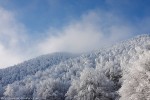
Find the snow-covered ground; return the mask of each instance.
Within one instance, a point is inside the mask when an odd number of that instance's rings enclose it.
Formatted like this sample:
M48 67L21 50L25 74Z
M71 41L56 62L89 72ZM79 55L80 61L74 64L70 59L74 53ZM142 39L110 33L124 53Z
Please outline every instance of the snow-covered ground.
M1 97L10 98L18 98L16 97L25 98L37 98L40 100L44 99L51 100L150 100L150 35L141 35L126 41L119 43L108 48L103 49L84 54L77 56L70 54L64 53L48 55L42 56L38 58L33 59L18 65L1 70L0 71L0 92Z

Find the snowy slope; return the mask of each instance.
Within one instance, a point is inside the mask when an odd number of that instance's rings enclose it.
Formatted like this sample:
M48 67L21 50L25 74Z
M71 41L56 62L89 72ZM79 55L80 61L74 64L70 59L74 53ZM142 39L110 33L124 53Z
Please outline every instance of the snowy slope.
M55 53L51 54L43 55L42 56L35 58L32 59L19 64L14 66L3 69L0 69L0 81L1 79L0 83L4 86L8 84L13 83L15 81L21 80L28 75L34 75L38 70L42 71L53 65L57 65L58 64L62 61L64 61L70 58L73 58L77 56L78 55L75 55L67 53Z
M103 49L86 54L84 54L78 57L69 59L62 62L56 65L49 67L45 70L36 72L35 75L31 75L24 78L23 80L17 81L4 87L5 90L1 92L4 97L20 97L25 98L25 97L42 99L53 100L119 100L117 99L126 100L149 100L150 87L149 85L150 75L149 70L150 72L150 35L141 35L126 41L117 44L109 48Z

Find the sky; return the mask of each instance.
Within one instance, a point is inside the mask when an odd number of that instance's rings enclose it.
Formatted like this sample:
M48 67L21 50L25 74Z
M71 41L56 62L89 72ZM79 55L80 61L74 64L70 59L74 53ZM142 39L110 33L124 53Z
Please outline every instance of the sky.
M149 34L150 30L149 25L150 27L150 0L0 0L0 68L5 68L29 59L45 54L56 52L63 52L80 53L95 50L112 45L116 43L133 37L142 34Z

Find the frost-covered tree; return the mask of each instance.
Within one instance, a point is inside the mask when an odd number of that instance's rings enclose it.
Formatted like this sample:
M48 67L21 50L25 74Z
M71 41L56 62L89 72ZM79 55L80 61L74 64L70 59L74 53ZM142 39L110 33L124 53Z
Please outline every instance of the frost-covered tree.
M117 95L116 96L115 90L115 86L114 82L108 79L103 72L104 71L98 71L93 68L87 68L81 73L81 77L77 80L74 80L71 85L66 95L68 97L65 99L72 100L108 100L115 99Z
M128 72L125 72L125 75L123 77L123 81L121 89L119 91L120 96L121 96L120 100L149 100L150 98L150 58L149 54L150 56L150 51L146 52L138 58L140 58L140 59L131 64L129 70L128 68Z
M67 83L63 82L59 79L53 79L49 78L48 80L41 81L40 84L37 85L37 88L35 92L34 93L34 97L36 98L50 100L64 100L65 98L64 96L68 88Z
M4 69L0 69L0 81L3 86L8 85L6 84L10 84L16 81L22 80L23 79L27 76L30 75L34 75L36 72L45 70L46 69L54 65L56 65L63 61L67 60L67 59L76 57L77 55L72 54L68 53L52 53L54 54L49 54L38 57L24 62L10 67Z
M3 91L4 91L1 83L0 85L0 97L4 96L3 95Z
M16 81L14 84L11 84L7 85L6 90L5 88L4 96L6 97L19 98L17 97L22 98L32 98L35 88L35 84L31 82L32 83L28 84L30 83L26 84L22 82L19 83L19 85ZM19 87L20 86L22 87Z
M121 97L127 98L126 100L130 97L129 93L131 94L133 93L128 92L130 87L131 86L135 88L141 90L140 85L135 85L140 88L136 88L134 85L134 79L140 78L141 84L145 84L142 76L144 76L147 81L146 82L149 82L149 78L146 79L145 72L142 72L131 66L140 66L138 68L142 68L146 69L146 74L150 75L147 68L137 62L150 56L150 54L148 54L149 50L150 36L148 35L143 35L121 43L115 45L110 48L101 49L93 52L87 53L75 58L69 59L62 58L65 56L58 56L54 55L53 57L40 57L40 59L36 59L20 64L19 67L11 67L0 71L0 81L2 84L3 89L5 89L4 96L7 97L25 97L36 98L36 97L40 98L47 98L47 100L65 100L63 99L70 100L89 100L87 99L94 100L92 99L99 100L114 100L119 98L117 91L121 86L120 93L119 91ZM145 88L149 86L147 83L142 88ZM133 78L129 78L128 76L134 76ZM146 94L149 92L142 92ZM139 57L143 54L142 58ZM145 96L146 100L148 97ZM130 70L130 66L131 68L133 70Z

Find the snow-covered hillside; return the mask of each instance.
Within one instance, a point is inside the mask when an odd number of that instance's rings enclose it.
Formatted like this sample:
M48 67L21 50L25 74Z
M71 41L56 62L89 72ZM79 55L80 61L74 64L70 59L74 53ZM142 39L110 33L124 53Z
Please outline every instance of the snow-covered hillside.
M126 41L117 44L109 48L103 49L96 51L90 52L92 53L82 54L81 56L73 58L69 57L70 59L62 61L59 63L55 63L43 60L41 60L42 65L37 67L38 71L36 70L34 73L31 71L32 74L28 74L28 76L25 74L18 74L24 78L20 79L16 79L12 84L8 84L7 80L3 80L0 87L1 97L10 98L14 98L18 97L23 98L35 98L40 100L44 99L49 100L119 100L149 100L150 98L150 39L150 35L141 35ZM12 67L7 69L8 71L1 70L1 73L7 73L7 75L11 74L15 79L18 73L12 73L17 69ZM36 61L32 67L36 69L38 61ZM27 66L26 63L22 63L24 70L27 70L25 66ZM2 77L8 77L1 74L1 79L5 79ZM18 67L17 70L21 70L22 67ZM30 67L27 67L29 71ZM45 66L43 70L43 65ZM10 78L5 78L8 79Z
M60 63L62 60L62 62L70 58L73 58L77 56L78 55L74 55L69 53L55 53L51 54L43 55L42 56L35 58L32 59L24 62L20 64L10 67L9 67L5 69L0 69L0 81L1 79L0 84L1 82L2 86L6 86L5 85L13 83L15 81L21 80L28 75L34 75L38 70L42 71L54 65L56 65Z

